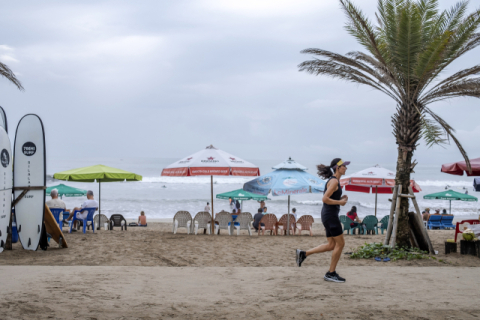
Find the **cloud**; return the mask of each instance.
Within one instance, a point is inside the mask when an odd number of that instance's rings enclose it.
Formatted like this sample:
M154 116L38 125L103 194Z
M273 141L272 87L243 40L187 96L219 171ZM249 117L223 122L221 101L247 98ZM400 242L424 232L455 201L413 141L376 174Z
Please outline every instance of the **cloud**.
M11 128L26 113L34 112L42 117L46 129L50 156L62 157L66 154L74 154L87 143L91 153L103 157L124 157L127 149L140 157L179 157L187 155L211 143L246 159L276 159L275 164L291 156L298 159L350 157L352 161L394 163L396 159L396 145L391 133L390 118L395 111L395 103L385 96L369 88L298 71L298 64L313 57L299 53L304 48L321 48L343 54L362 47L344 30L345 18L336 1L298 0L259 0L229 1L219 0L179 1L93 1L69 2L50 0L44 1L11 2L2 11L2 37L0 48L0 61L12 63L26 90L20 93L14 86L2 85L2 106L6 109ZM475 143L478 101L461 99L462 103L435 105L443 117L459 130L459 136L474 153L479 151ZM446 157L458 157L454 149L427 149L422 146L416 154L422 161L437 162ZM377 0L362 0L359 4L371 18L376 8ZM472 54L461 63L450 66L449 73L467 66L476 58Z

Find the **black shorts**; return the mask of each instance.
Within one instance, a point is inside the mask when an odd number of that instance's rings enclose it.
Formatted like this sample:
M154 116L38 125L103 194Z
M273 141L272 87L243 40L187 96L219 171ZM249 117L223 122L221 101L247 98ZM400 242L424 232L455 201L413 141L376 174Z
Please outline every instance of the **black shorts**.
M331 215L326 216L322 215L322 222L325 228L326 232L326 237L335 237L343 234L343 228L338 216L338 215L333 216Z

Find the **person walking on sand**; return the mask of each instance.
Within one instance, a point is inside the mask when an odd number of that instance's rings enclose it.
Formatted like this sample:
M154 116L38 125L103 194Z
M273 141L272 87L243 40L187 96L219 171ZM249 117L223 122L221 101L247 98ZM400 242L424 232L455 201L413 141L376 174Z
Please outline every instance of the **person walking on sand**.
M324 280L335 282L345 282L345 279L341 277L335 270L345 244L342 225L339 219L340 206L345 206L348 200L348 196L342 195L342 191L339 180L345 174L350 161L344 161L340 158L336 158L331 161L330 167L322 164L317 166L319 176L324 179L328 179L322 200L323 204L321 215L322 222L326 231L327 243L314 248L307 251L303 251L299 249L296 250L296 262L299 268L303 261L311 254L333 251L329 271L324 275Z

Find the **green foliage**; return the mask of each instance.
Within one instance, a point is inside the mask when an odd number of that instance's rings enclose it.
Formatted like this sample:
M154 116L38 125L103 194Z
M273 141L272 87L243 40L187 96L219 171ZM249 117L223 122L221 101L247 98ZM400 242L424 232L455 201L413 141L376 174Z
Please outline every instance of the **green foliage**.
M410 248L396 247L392 249L390 246L386 246L381 243L373 243L369 244L365 243L365 245L360 247L353 252L350 258L359 259L371 259L377 257L383 258L388 257L393 261L401 259L411 260L418 259L425 259L436 258L434 257L430 257L426 251L422 251L417 248Z

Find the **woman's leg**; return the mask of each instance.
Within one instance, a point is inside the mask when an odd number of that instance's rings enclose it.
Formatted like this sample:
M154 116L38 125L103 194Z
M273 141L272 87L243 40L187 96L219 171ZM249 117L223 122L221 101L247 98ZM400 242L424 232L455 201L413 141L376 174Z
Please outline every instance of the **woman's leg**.
M327 240L328 242L329 243L318 246L307 251L306 252L306 256L308 256L312 254L325 252L334 250L335 248L335 244L334 237L328 237Z
M330 267L329 272L334 272L336 269L336 267L341 256L345 243L343 234L340 235L336 237L327 238L330 240L331 238L334 243L334 248L332 254L331 264Z

